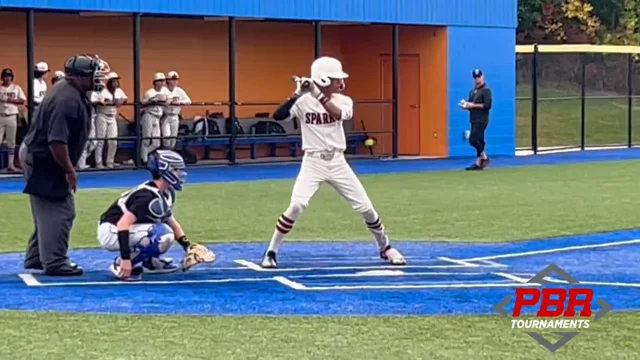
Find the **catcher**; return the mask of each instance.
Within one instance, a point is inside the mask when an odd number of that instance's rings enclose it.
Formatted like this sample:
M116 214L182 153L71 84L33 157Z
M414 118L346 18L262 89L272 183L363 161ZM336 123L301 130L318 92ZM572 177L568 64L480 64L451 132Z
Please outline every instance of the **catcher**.
M109 270L117 277L123 280L140 280L143 273L154 274L176 272L179 268L172 259L159 257L170 249L175 239L183 248L185 255L181 265L184 272L199 263L214 263L215 254L202 245L189 243L181 226L172 213L176 198L176 192L181 190L186 175L184 159L174 151L159 150L149 157L147 167L152 175L152 180L144 183L122 194L101 216L97 232L97 237L101 247L109 251L120 251L120 256L116 257Z

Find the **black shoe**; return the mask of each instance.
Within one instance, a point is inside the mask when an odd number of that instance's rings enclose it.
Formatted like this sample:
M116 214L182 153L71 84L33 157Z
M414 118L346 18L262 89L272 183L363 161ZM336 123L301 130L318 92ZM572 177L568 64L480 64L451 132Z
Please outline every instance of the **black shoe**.
M272 251L267 251L265 254L261 263L261 267L267 269L273 269L277 268L276 252Z
M75 264L65 264L58 267L45 270L45 274L49 276L79 276L83 275L83 269Z
M483 169L488 167L490 163L490 158L487 157L486 159L482 159L481 162L480 167Z
M44 267L41 262L37 261L32 261L28 262L25 262L24 265L24 269L26 270L43 271L44 269Z
M465 170L470 171L474 171L483 170L483 168L475 163L470 166L466 168L465 169Z

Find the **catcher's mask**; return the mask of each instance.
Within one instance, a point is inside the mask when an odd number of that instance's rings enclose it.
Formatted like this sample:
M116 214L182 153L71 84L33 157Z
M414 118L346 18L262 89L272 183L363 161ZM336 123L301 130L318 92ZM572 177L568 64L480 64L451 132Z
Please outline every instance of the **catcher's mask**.
M311 66L311 77L313 81L321 87L326 87L331 85L334 79L340 80L340 91L344 90L346 86L343 79L347 79L349 75L343 71L342 65L340 61L332 57L325 57L327 56L316 59Z
M92 77L93 89L95 91L102 91L106 84L106 78L110 71L109 63L101 59L96 55L89 55L84 54L80 55L76 55L68 59L65 63L65 76L85 77L90 76Z
M157 150L154 154L149 156L149 160L147 164L147 167L152 174L165 180L171 187L177 191L182 190L182 186L186 180L186 176L187 174L185 170L186 166L183 158L176 152L169 150Z

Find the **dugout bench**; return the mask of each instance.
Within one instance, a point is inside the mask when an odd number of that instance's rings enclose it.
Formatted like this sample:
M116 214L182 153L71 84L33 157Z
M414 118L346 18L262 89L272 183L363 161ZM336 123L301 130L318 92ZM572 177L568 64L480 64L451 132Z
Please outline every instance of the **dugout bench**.
M281 135L272 135L251 134L252 126L260 121L275 121L265 117L255 117L251 118L238 118L239 123L242 128L243 134L238 134L236 138L236 149L243 150L249 150L251 160L257 159L258 145L269 145L270 157L276 157L278 147L286 146L292 159L298 157L302 141L299 128L295 129L292 121L278 123L283 126L286 133ZM231 135L227 130L225 118L214 118L221 133L212 138L184 139L178 139L176 146L178 150L184 148L204 148L205 159L209 159L210 151L216 149L226 149L228 156ZM363 144L367 137L364 133L352 132L353 126L353 121L345 121L344 125L347 141L347 153L356 154L359 146ZM136 140L118 140L118 149L136 153ZM118 136L131 136L130 122L123 120L118 120ZM7 165L7 146L0 146L0 169L5 169ZM180 123L192 131L195 119L181 119Z

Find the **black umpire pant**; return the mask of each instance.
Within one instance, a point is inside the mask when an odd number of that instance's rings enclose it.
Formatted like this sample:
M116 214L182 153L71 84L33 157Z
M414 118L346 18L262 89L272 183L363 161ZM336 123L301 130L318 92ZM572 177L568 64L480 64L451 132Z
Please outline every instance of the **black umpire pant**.
M55 270L69 263L67 255L69 244L69 237L76 214L73 194L70 192L62 201L56 201L33 195L29 195L34 225L34 231L29 240L25 257L25 266L34 266L41 263L45 270ZM20 146L19 154L20 162L24 173L25 179L27 182L33 171L33 164L31 155L24 144Z
M481 156L485 149L485 132L488 124L484 123L475 122L471 124L471 129L469 138L469 142L471 146L475 148L477 154L477 158Z

